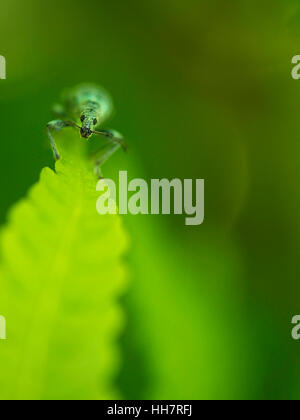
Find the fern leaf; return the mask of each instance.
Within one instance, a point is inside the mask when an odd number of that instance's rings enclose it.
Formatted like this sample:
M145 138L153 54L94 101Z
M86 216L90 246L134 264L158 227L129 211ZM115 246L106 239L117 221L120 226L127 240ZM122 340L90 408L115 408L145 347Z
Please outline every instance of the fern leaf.
M126 287L126 270L122 262L122 256L127 246L127 238L122 228L119 216L114 215L100 216L96 211L96 201L99 195L96 191L96 179L81 148L64 146L63 160L56 163L56 173L46 167L42 172L40 180L30 191L28 197L16 205L9 214L9 222L0 235L0 315L5 316L7 325L7 341L0 341L0 399L103 399L116 397L116 391L113 386L113 376L118 367L118 352L116 340L123 323L123 315L117 300Z

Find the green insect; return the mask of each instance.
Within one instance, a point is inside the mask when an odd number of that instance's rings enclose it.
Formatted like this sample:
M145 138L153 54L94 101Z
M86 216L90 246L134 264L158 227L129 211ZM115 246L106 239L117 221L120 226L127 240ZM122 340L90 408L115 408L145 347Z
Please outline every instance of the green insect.
M68 127L73 127L80 130L81 137L88 140L94 135L98 135L103 136L109 139L109 143L101 146L93 155L93 159L97 176L101 179L102 177L101 167L109 158L109 157L121 147L125 150L127 150L123 137L116 130L104 130L100 128L104 123L113 113L113 104L110 95L102 88L95 85L90 85L84 84L63 92L61 104L56 104L53 110L58 119L52 121L47 124L47 132L50 140L54 155L57 160L61 158L56 144L51 131L59 131ZM101 157L97 158L98 157L101 153Z

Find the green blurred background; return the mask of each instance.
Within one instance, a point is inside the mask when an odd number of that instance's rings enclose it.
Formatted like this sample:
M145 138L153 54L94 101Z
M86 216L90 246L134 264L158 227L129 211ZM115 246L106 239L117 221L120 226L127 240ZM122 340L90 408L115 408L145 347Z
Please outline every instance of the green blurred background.
M0 53L7 59L7 80L0 82L0 104L1 150L0 183L1 194L0 221L4 224L7 211L38 179L41 168L47 165L53 167L53 159L47 143L44 126L51 118L51 106L59 97L61 90L81 82L96 82L106 87L114 97L117 113L110 125L124 134L130 147L129 155L120 153L107 164L104 171L106 176L114 177L119 169L128 170L130 178L204 178L206 183L205 202L205 224L197 227L186 227L181 216L128 216L123 219L131 237L131 250L127 258L131 271L131 288L124 301L127 315L127 326L122 338L122 367L117 384L125 399L291 399L300 397L300 343L291 339L291 318L300 312L299 197L299 167L300 157L299 134L300 83L291 78L291 58L300 52L300 8L297 0L247 0L243 1L197 0L153 0L147 3L136 0L107 2L100 0L72 1L2 0L0 19Z

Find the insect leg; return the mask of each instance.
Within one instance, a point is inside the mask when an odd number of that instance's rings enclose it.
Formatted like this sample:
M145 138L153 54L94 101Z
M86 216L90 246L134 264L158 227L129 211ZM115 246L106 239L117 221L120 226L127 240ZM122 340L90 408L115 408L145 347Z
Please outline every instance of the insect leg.
M54 121L49 122L46 127L48 136L50 140L51 146L56 160L60 160L60 156L54 139L52 135L52 130L55 131L59 131L67 127L74 127L78 128L78 127L74 122L70 121L56 120L52 120Z
M93 156L95 161L95 172L98 178L101 179L103 178L101 167L112 155L114 153L120 148L120 144L118 143L110 143L106 145L97 150ZM103 150L104 150L107 149L104 153L102 153L100 158L97 159L97 155Z
M117 132L113 130L102 130L98 131L94 131L93 133L99 135L101 135L105 137L110 139L112 142L117 143L125 150L123 151L127 151L127 147L122 136Z

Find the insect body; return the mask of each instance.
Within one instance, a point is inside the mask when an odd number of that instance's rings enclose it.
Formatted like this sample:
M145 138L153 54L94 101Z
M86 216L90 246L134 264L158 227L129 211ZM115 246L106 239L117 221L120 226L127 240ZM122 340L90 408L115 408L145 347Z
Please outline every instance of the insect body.
M54 107L54 113L61 118L47 123L47 130L55 158L59 161L60 155L51 131L59 131L67 127L73 127L79 129L81 137L87 140L94 135L98 135L103 136L109 139L109 144L101 147L94 155L95 170L99 178L101 178L101 166L115 151L122 147L126 150L123 138L119 133L114 130L106 130L100 129L104 123L113 113L113 106L112 101L108 93L103 89L95 85L80 85L70 90L65 91L62 97L62 103ZM101 153L101 158L97 159L98 152Z

